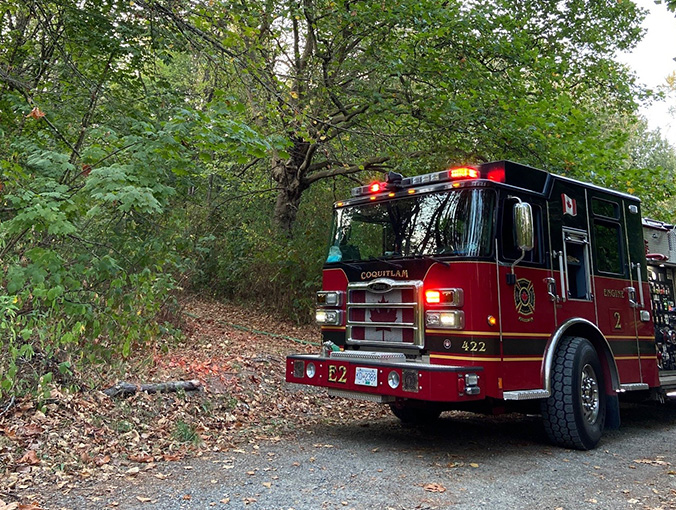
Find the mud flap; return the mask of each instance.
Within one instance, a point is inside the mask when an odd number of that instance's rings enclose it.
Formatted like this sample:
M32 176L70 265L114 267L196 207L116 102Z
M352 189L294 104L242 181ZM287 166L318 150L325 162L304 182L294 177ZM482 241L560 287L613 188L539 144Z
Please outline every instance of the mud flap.
M616 430L620 428L620 412L619 399L616 393L612 394L606 394L606 413L604 429L607 430Z

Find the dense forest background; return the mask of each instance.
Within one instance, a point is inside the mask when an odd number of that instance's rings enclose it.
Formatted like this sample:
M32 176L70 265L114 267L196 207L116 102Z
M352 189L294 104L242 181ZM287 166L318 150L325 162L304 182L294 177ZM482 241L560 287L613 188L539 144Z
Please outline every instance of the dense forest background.
M509 159L632 193L644 199L644 214L665 221L675 220L675 149L636 115L639 104L669 93L676 77L665 80L665 90L648 90L616 57L640 41L642 13L630 0L599 1L307 0L77 0L4 0L0 10L0 400L41 387L81 366L123 358L163 337L179 336L178 297L187 291L260 304L303 323L310 319L325 252L333 201L349 195L349 189L394 169L410 176L437 170L451 164Z

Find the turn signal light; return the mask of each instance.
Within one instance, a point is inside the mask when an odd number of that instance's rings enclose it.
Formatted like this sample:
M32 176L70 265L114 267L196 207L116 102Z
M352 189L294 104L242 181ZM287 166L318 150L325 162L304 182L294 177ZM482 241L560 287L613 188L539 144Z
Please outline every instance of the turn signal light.
M464 303L464 293L462 288L449 288L447 289L429 289L425 291L425 303L428 305L442 305L456 307L462 307Z
M441 301L441 292L438 290L427 290L425 293L425 299L427 304L439 304Z

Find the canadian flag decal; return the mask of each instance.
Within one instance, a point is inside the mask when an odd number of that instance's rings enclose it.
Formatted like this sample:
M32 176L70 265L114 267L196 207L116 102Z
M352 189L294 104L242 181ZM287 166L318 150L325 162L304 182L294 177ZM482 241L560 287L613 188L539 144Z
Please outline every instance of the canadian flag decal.
M567 214L573 216L577 216L577 207L576 200L572 198L565 194L561 194L561 196L563 207L563 215Z

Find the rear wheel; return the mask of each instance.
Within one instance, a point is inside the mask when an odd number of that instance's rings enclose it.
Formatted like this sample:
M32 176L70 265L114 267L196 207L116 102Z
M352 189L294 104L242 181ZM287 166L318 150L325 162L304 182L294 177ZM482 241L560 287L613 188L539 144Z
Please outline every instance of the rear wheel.
M551 381L551 396L542 403L542 414L546 432L552 441L561 446L583 450L589 450L597 445L603 432L606 412L606 404L602 369L595 349L587 339L579 337L565 337L557 351L552 368Z
M423 425L431 423L437 420L441 413L441 408L437 405L433 403L416 403L414 404L409 401L397 401L390 404L390 409L395 416L400 419L403 424L412 425Z

